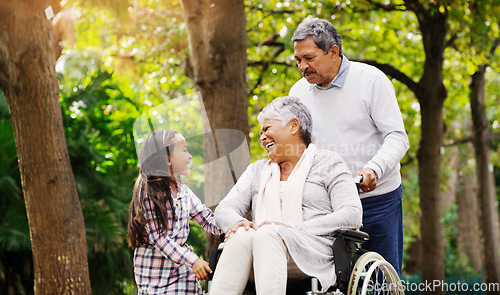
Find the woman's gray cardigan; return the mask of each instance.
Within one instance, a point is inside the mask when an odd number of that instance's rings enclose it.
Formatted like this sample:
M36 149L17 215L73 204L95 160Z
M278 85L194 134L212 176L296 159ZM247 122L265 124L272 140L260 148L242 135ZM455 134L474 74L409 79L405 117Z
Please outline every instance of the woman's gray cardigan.
M307 275L318 278L324 291L335 283L336 278L333 259L333 240L332 233L339 228L359 228L362 223L362 207L353 178L340 155L332 151L318 150L315 155L313 163L304 185L302 206L303 222L292 225L292 228L281 226L278 233L284 241L291 256L299 268ZM239 221L244 219L252 209L252 218L255 218L255 211L261 172L267 160L260 160L248 166L235 185L217 207L215 211L216 222L221 228L225 232Z

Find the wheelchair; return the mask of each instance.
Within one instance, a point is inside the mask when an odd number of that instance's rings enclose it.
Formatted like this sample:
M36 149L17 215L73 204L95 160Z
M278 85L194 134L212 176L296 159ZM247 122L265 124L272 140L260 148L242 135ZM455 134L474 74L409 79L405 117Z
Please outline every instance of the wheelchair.
M398 274L392 265L388 262L378 253L362 249L362 243L369 240L369 235L359 230L351 229L340 229L332 234L335 239L333 247L336 282L324 293L317 278L309 278L295 282L289 282L287 285L287 295L377 295L381 294L398 295L404 295L404 288ZM209 261L210 268L215 271L218 259L222 252L225 238L224 233L220 237L221 244L211 250ZM255 285L249 282L246 287L243 295L255 295ZM356 176L355 181L358 191L360 190L360 184L363 180L363 176ZM208 289L209 289L212 275L209 276Z
M322 292L319 282L316 278L310 278L287 284L287 295L373 295L377 294L404 295L404 289L397 273L391 264L386 261L382 256L377 253L362 249L361 244L369 239L369 235L359 230L347 229L342 229L334 232L335 241L333 246L336 277L336 283L325 292ZM222 251L223 247L224 235L220 235L221 244L212 250L210 255L209 264L210 268L215 271L218 259ZM255 295L255 286L249 282L245 288L244 295Z

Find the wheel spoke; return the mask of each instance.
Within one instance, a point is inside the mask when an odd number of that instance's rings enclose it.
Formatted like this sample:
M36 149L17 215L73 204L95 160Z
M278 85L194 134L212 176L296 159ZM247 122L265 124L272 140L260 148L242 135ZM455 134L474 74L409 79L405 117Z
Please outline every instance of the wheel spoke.
M393 267L378 254L374 252L367 252L358 259L353 269L349 283L347 295L386 295L384 294L393 295L405 294L404 293L401 287L399 277Z

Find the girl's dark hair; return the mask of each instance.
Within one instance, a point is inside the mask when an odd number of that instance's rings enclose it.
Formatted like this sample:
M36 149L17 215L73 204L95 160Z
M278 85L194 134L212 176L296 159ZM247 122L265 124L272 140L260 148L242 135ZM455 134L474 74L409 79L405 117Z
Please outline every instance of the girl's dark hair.
M152 208L155 216L151 217L157 222L157 227L159 231L166 231L168 227L169 214L172 220L176 220L171 191L171 184L177 188L177 182L172 171L172 167L168 165L168 160L174 148L174 137L179 133L174 130L161 130L150 133L147 137L139 151L138 155L140 168L139 174L134 186L133 195L129 208L128 237L129 246L134 250L140 245L147 244L148 238L145 230L145 226L148 221L145 216L144 202L147 195L147 200ZM170 210L168 210L167 201L170 206Z

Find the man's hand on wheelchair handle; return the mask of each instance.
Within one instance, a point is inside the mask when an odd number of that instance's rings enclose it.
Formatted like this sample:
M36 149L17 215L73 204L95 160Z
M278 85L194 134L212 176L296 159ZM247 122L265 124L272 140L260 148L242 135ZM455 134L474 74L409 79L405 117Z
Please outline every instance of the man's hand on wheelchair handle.
M201 259L199 259L193 264L192 268L196 276L199 280L208 280L208 273L212 273L212 271L210 267L209 266L208 262L205 261Z
M377 186L377 181L378 179L376 173L370 168L364 168L354 174L353 177L355 177L359 175L362 176L362 181L360 184L360 189L364 192L366 192L374 190Z

